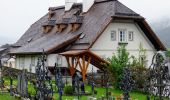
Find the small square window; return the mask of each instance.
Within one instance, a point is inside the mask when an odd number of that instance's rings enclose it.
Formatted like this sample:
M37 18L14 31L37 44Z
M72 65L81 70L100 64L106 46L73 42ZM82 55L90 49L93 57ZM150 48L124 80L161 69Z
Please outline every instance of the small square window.
M128 35L128 39L129 41L133 41L134 35L133 31L129 31Z
M111 31L111 41L116 41L116 31Z

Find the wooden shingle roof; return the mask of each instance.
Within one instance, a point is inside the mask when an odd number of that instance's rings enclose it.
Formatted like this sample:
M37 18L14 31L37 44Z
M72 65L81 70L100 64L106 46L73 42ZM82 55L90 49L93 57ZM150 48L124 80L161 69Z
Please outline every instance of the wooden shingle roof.
M114 18L128 19L136 21L140 24L139 26L146 32L144 32L149 39L152 39L152 43L157 50L164 50L166 49L151 29L151 28L147 26L143 17L133 11L118 1L116 0L96 0L94 4L90 9L89 11L85 13L81 13L82 9L82 4L79 3L74 5L70 11L65 12L64 7L65 6L55 7L51 7L49 8L49 12L51 12L55 13L49 20L49 18L48 14L47 14L41 18L41 19L34 23L16 43L15 45L20 46L22 47L20 47L11 51L12 54L27 54L38 53L42 52L43 48L46 52L50 52L61 48L67 45L69 45L69 49L74 50L86 50L90 48L95 42L97 39L111 22L112 22ZM64 31L60 32L56 32L56 30L54 26L53 30L46 34L43 33L42 26L50 24L50 25L54 25L54 21L56 25L57 24L63 23L68 24L68 25ZM76 16L81 16L81 24L80 28L76 31L70 31L71 29L70 23L76 22L78 20L74 18L78 17ZM82 34L84 34L84 38L80 39L78 37ZM63 22L63 19L67 19L68 20ZM27 41L31 39L30 43ZM68 44L70 43L71 45Z

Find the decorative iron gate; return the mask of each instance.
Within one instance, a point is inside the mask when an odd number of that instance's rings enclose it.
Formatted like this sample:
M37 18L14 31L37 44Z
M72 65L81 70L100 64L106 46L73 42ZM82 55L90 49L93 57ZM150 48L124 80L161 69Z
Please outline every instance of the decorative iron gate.
M162 100L165 98L170 98L170 68L168 59L166 57L164 52L160 51L158 52L154 55L154 56L152 60L152 63L149 69L149 75L147 83L149 84L147 84L148 92L152 95L154 95L154 100L156 99L157 100L157 99ZM149 98L148 96L147 98Z

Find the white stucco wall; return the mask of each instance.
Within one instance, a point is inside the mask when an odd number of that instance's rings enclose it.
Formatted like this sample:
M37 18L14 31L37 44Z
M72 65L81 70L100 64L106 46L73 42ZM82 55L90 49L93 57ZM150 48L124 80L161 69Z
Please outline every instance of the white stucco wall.
M38 55L24 55L20 56L22 55L17 55L16 57L16 61L15 65L17 69L22 69L20 70L25 69L27 69L28 71L32 70L30 71L34 73L35 71L35 67L37 63L38 59ZM23 63L23 65L20 64Z
M151 43L148 39L144 34L137 24L133 22L123 22L119 23L117 22L113 22L107 27L103 33L98 39L95 43L90 50L94 53L100 56L103 56L107 58L112 56L114 52L115 54L119 44L119 35L118 30L121 29L126 29L126 35L129 31L133 31L134 36L133 37L133 41L128 41L129 40L127 38L127 43L128 43L126 46L127 51L132 55L138 58L139 58L139 48L140 44L142 44L144 49L146 49L146 53L147 65L148 67L151 63L151 61L153 56L156 51ZM116 31L116 39L115 41L111 41L111 31ZM128 36L126 37L128 38Z
M47 65L50 66L54 66L56 62L57 63L58 61L59 66L62 67L67 67L67 63L65 57L57 54L49 54L47 57Z
M17 69L27 69L29 72L31 68L31 72L35 72L35 66L37 65L38 57L40 55L24 55L20 56L22 55L17 55L16 58L15 65ZM61 56L60 56L57 54L51 54L47 55L47 63L46 61L47 66L52 67L56 64L54 63L57 63L57 57L61 58L58 62L59 66L62 67L67 67L67 63L65 57ZM23 66L21 63L24 61Z

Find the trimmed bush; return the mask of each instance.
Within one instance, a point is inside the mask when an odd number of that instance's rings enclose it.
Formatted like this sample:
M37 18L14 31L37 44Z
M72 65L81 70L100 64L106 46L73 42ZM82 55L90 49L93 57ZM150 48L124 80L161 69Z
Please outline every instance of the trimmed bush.
M73 93L73 87L69 85L70 86L65 86L64 91L64 93L68 95L72 95Z
M148 69L144 67L134 67L130 68L132 79L133 79L135 83L133 89L139 91L144 92L145 90L144 91L145 87L146 83L145 83L148 77L149 77L147 73L148 73L149 69Z

